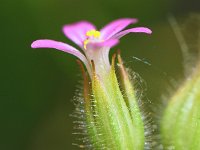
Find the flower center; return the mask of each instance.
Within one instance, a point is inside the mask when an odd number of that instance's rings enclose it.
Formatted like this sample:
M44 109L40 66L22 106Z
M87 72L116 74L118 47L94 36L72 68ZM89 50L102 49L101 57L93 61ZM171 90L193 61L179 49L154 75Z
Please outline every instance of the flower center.
M90 30L86 32L86 36L90 37L99 38L101 34L99 31L95 30Z
M95 42L96 41L98 41L101 35L100 31L94 30L95 29L91 30L90 30L86 32L87 39L85 40L84 41L84 48L86 49L87 44L91 41L91 40Z

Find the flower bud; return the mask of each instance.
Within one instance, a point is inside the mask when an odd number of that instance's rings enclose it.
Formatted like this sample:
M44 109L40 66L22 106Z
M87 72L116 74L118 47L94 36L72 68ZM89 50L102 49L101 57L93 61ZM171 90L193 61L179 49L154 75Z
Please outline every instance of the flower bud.
M190 78L188 78L173 96L172 96L166 109L161 123L161 133L163 140L164 145L172 148L178 150L199 150L200 148L200 65L198 65L198 66Z

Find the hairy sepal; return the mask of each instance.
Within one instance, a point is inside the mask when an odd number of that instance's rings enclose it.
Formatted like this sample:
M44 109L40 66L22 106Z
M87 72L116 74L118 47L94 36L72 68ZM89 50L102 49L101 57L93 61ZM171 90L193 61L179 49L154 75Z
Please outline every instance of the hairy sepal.
M93 66L93 73L91 81L92 85L91 86L91 98L85 96L85 101L87 101L85 108L86 112L88 131L89 136L94 149L99 149L103 148L112 149L117 149L121 150L125 149L129 150L142 150L144 147L144 128L141 115L139 109L136 99L135 95L134 90L128 76L124 76L121 74L124 85L123 90L124 95L122 94L122 90L120 89L118 80L116 76L114 64L115 64L114 57L113 58L112 65L110 71L104 76L99 77L95 72L95 68ZM83 94L88 95L89 94Z

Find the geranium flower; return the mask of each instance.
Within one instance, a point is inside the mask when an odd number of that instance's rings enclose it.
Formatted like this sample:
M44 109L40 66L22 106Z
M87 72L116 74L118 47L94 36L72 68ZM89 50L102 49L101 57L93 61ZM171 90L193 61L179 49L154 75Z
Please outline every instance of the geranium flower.
M145 27L139 27L123 30L129 25L137 22L137 19L126 18L113 21L98 31L94 25L86 21L83 21L63 26L63 31L65 35L82 49L82 52L71 46L65 43L47 39L43 39L34 41L31 46L33 48L53 48L72 54L81 60L85 65L90 76L91 80L88 77L82 64L81 66L80 64L83 75L83 91L78 95L81 97L77 97L76 114L81 115L78 126L83 132L86 137L83 137L83 143L82 147L90 149L117 149L121 150L126 149L131 149L142 150L148 141L145 141L145 134L149 131L145 131L142 114L141 114L134 86L132 84L129 75L124 66L120 54L113 54L111 66L109 59L109 52L111 48L119 43L119 39L129 33L136 32L151 34L151 30ZM116 55L118 59L118 69L120 74L115 74L115 59Z
M119 39L129 33L133 32L137 32L151 34L152 32L151 30L145 27L137 27L122 31L125 28L129 25L137 22L137 19L127 18L122 18L124 19L119 19L114 21L103 27L99 32L94 25L87 21L82 21L75 23L66 25L63 27L63 31L65 35L66 36L75 43L82 49L83 53L78 50L75 48L65 43L47 39L43 39L34 41L31 46L33 48L54 48L71 54L79 58L85 65L90 75L91 75L91 61L93 60L95 65L96 71L96 75L97 73L100 77L102 73L106 73L110 68L109 56L108 58L110 48L111 48L119 43Z

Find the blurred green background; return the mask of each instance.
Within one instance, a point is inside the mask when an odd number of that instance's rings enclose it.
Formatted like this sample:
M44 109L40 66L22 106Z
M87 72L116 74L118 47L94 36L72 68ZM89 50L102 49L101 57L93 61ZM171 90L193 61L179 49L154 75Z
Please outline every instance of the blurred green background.
M0 95L0 150L66 150L79 149L71 144L76 142L72 133L72 123L73 119L68 115L73 112L74 106L71 101L81 78L80 71L73 56L62 52L50 49L39 49L35 50L30 48L31 42L36 39L45 38L53 39L69 43L74 46L74 44L65 37L61 31L62 25L82 20L88 20L94 23L98 28L115 19L123 17L130 17L139 18L140 22L134 26L147 26L153 30L153 34L150 37L142 34L135 34L129 35L123 38L118 46L112 49L111 53L115 52L117 49L121 49L122 55L128 66L138 73L145 80L147 91L143 90L153 106L159 105L161 95L166 92L169 79L179 79L183 77L183 73L182 56L179 45L167 20L167 14L172 13L178 17L191 12L198 12L200 9L199 0L118 0L20 0L0 0L0 25L1 63L0 80L1 78ZM132 56L147 60L151 66L136 60Z

